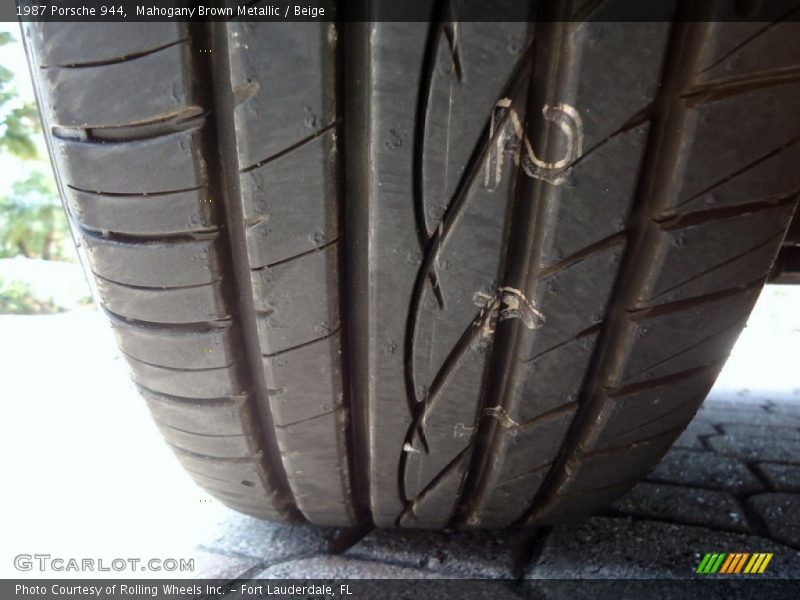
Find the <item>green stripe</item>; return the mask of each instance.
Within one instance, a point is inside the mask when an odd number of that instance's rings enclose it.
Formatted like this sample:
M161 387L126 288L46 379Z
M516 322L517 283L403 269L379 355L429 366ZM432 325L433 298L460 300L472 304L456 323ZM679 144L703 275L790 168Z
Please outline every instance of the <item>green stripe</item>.
M711 554L710 553L706 553L696 570L696 573L705 573L705 569L704 569L711 556Z
M712 553L710 556L709 561L705 566L703 573L706 574L710 573L713 566L717 560L720 554L716 553Z
M726 555L725 553L721 553L715 564L712 566L709 572L713 574L717 572L721 565Z

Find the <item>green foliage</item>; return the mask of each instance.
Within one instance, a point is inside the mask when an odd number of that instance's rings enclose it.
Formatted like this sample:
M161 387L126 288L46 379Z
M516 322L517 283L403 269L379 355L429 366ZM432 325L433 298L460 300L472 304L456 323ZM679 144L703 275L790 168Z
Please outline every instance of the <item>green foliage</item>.
M34 159L38 157L37 148L32 138L40 129L37 110L33 103L20 101L16 90L13 85L13 73L8 69L0 65L0 152L6 152L23 159ZM1 32L0 37L0 46L16 41L8 32Z
M0 195L0 258L19 256L57 260L71 259L72 255L68 250L71 243L67 221L60 204L48 165L39 155L35 141L40 131L37 111L33 103L21 101L14 85L12 71L0 65L0 161L10 156L27 161L35 169L23 168L23 178L11 183L10 190ZM17 42L9 32L0 32L0 46Z
M0 259L21 255L30 258L40 258L48 260L67 260L70 255L66 250L71 242L68 225L51 178L38 171L34 171L28 178L13 183L11 193L0 197Z
M45 299L37 298L30 285L22 281L0 278L0 314L23 314L52 313L59 312L63 310L50 299Z

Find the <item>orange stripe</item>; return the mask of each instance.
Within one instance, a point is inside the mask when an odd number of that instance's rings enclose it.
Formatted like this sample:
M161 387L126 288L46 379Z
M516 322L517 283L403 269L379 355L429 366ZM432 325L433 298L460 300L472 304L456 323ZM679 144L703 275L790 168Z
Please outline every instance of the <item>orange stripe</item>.
M725 569L721 569L717 572L722 573L728 574L734 568L737 561L738 561L739 555L738 553L729 553L728 556L729 561L730 562L726 561Z
M730 563L727 567L724 573L730 573L735 566L741 554L737 553L730 553L731 562ZM724 571L719 571L722 572Z
M729 574L731 574L735 572L736 567L740 560L742 555L741 553L734 553L734 559L727 572Z
M727 573L727 571L730 565L734 559L737 555L733 554L729 554L727 558L719 571L721 573Z
M728 574L733 573L742 555L741 553L732 553L731 556L733 560L724 573Z
M745 562L750 555L749 553L743 553L740 560L736 566L736 568L733 572L738 574L741 570Z

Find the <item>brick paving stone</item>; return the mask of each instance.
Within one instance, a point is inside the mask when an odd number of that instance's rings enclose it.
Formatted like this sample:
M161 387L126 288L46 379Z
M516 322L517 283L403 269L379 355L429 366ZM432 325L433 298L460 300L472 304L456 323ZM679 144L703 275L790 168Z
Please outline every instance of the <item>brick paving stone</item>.
M706 575L704 583L693 579L663 578L619 579L583 579L579 580L557 579L549 579L545 581L527 580L521 585L527 592L526 597L542 600L594 600L598 599L627 600L679 600L712 598L722 600L784 600L795 598L797 594L796 582L790 580L768 579L763 577L743 579L739 576L714 576Z
M772 412L800 418L800 391L794 401L786 402L781 402L773 400L767 400L766 409L768 412Z
M452 533L419 531L396 531L374 530L347 551L346 555L356 558L397 564L465 577L484 578L510 578L514 576L515 559L523 553L532 535L530 531L509 531L487 532L481 531Z
M773 393L768 397L766 404L767 411L795 418L800 420L800 387L793 390Z
M745 464L734 458L723 456L713 452L688 450L680 448L673 448L664 457L650 474L648 479L655 482L677 484L728 491L734 494L746 494L764 491L764 486Z
M800 440L800 429L782 426L733 423L724 423L719 425L725 434L747 437L771 437Z
M766 526L770 537L800 549L800 494L782 493L768 493L749 497L747 501L753 511L759 514Z
M767 539L752 535L711 530L707 528L626 518L592 517L579 521L556 526L545 540L537 561L529 567L525 577L531 579L543 578L562 579L629 578L695 578L695 569L706 552L731 552L754 551L776 553L767 571L758 577L767 578L797 577L800 572L800 555L797 551Z
M758 425L784 427L796 427L800 426L800 419L760 409L752 410L724 410L712 407L702 410L697 413L696 419L701 419L716 425L721 425L726 423L750 425Z
M706 442L712 450L724 455L736 457L748 461L800 462L800 439L795 440L778 438L748 437L739 435L720 435L707 438Z
M515 582L460 579L444 577L440 574L388 564L365 561L334 555L321 555L286 562L271 566L258 573L250 581L239 583L235 591L224 596L225 600L262 600L269 596L280 598L296 597L301 598L323 598L322 594L285 594L280 588L292 585L331 585L334 593L323 597L347 598L347 592L339 588L343 583L348 586L350 595L354 598L379 598L383 600L405 600L451 598L486 600L519 600L520 596L512 589ZM263 581L271 579L278 581Z
M783 492L800 492L800 464L796 465L789 465L774 463L759 463L756 467L762 475L775 490Z
M746 390L739 390L735 391L727 390L712 390L702 404L700 410L711 407L726 410L736 410L743 411L756 409L763 410L766 408L767 402L762 395L752 395Z
M768 414L777 416L781 419L784 426L788 426L796 428L800 428L800 412L796 411L792 408L774 406L776 407L768 407L767 412Z
M719 433L711 422L696 417L687 427L681 435L676 441L674 445L680 447L699 449L705 449L702 439L703 436L715 435Z
M268 567L254 575L253 579L349 579L412 578L419 579L444 577L443 575L423 570L372 561L365 561L338 555L320 555L282 562Z
M301 525L287 525L263 521L230 511L229 517L219 524L210 541L203 544L206 550L215 551L225 554L246 556L260 559L262 563L269 563L301 555L308 555L328 550L347 530L338 528L320 527L305 524Z
M201 549L196 549L191 557L195 560L195 569L192 574L196 579L209 579L232 580L241 576L251 569L257 567L262 562L258 559L250 557L227 556Z
M621 499L614 503L610 508L623 514L702 526L741 532L751 531L741 507L735 497L726 492L644 482L637 485Z

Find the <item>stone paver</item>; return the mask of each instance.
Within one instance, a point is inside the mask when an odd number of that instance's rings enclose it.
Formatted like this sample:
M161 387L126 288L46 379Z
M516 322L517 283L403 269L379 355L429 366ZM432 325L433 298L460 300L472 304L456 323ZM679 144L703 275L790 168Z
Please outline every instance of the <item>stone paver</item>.
M528 580L522 585L529 594L525 597L539 600L594 600L598 599L627 600L679 600L712 598L716 600L786 600L796 597L796 582L776 579L766 579L763 575L757 578L744 579L740 577L732 578L715 577L712 581L699 582L695 579L613 579L549 579L545 581Z
M231 511L231 517L219 524L211 539L203 545L206 550L215 551L228 555L258 558L263 563L275 562L298 556L304 556L332 550L343 535L347 535L346 530L335 528L326 528L307 525L286 525L266 522Z
M718 434L719 432L710 422L706 420L695 418L688 426L676 441L674 446L702 450L706 448L702 440L703 437Z
M778 414L785 417L789 417L794 420L800 420L800 404L797 400L800 395L800 386L792 394L787 396L785 393L781 399L773 397L766 401L765 408L768 412Z
M467 600L519 600L520 595L511 588L518 587L516 582L463 580L448 578L425 571L331 555L321 555L274 565L255 575L257 581L251 580L246 583L237 582L234 592L224 595L225 600L263 600L268 597L309 599L314 598L347 598L348 594L354 598L378 598L382 600L404 600L457 598ZM331 586L332 595L312 592L302 593L289 591L290 586L306 586L311 584L321 586L327 584ZM347 585L347 590L342 589L341 585Z
M515 562L525 551L532 536L530 531L513 531L448 533L417 531L409 532L373 531L347 551L348 556L404 565L410 567L424 568L431 571L473 578L510 578L514 576Z
M786 427L800 427L800 419L789 415L784 415L762 409L742 410L730 410L724 409L712 403L707 407L698 412L696 418L702 420L720 425L728 423L734 424L755 425Z
M736 457L748 461L755 461L759 460L781 462L790 462L799 460L800 454L800 438L796 439L752 437L727 435L719 435L706 438L709 448L723 455Z
M755 466L762 475L773 488L778 491L793 492L800 492L800 465L789 465L774 463L760 463Z
M623 518L591 517L580 521L556 526L545 542L540 556L526 573L526 578L585 578L694 578L696 569L705 552L771 552L776 553L769 567L770 577L796 577L800 570L800 553L777 543L757 536L715 531L708 528Z
M621 499L612 505L611 509L624 514L696 525L703 525L719 529L749 533L750 529L742 509L734 496L726 492L644 482L637 485Z
M762 395L754 396L742 390L737 392L727 391L722 392L714 390L712 391L701 406L699 410L701 414L706 410L713 409L728 411L762 411L766 410L766 403Z
M765 524L770 537L800 549L800 494L780 493L754 495L747 501L750 506L761 518Z
M650 474L648 479L658 482L729 491L734 494L753 493L765 490L763 485L745 464L736 459L719 455L713 452L687 450L680 448L672 448Z
M192 575L198 579L208 579L231 580L241 577L251 570L257 567L261 564L261 560L256 558L250 557L228 556L213 552L206 551L202 549L197 549L192 557L195 561L195 569Z
M725 423L720 425L724 434L742 437L756 437L777 438L793 440L800 440L800 429L791 427L757 424Z
M271 566L253 575L253 579L399 579L412 579L443 578L443 575L420 569L416 569L378 562L359 560L336 555L321 555L282 562Z

